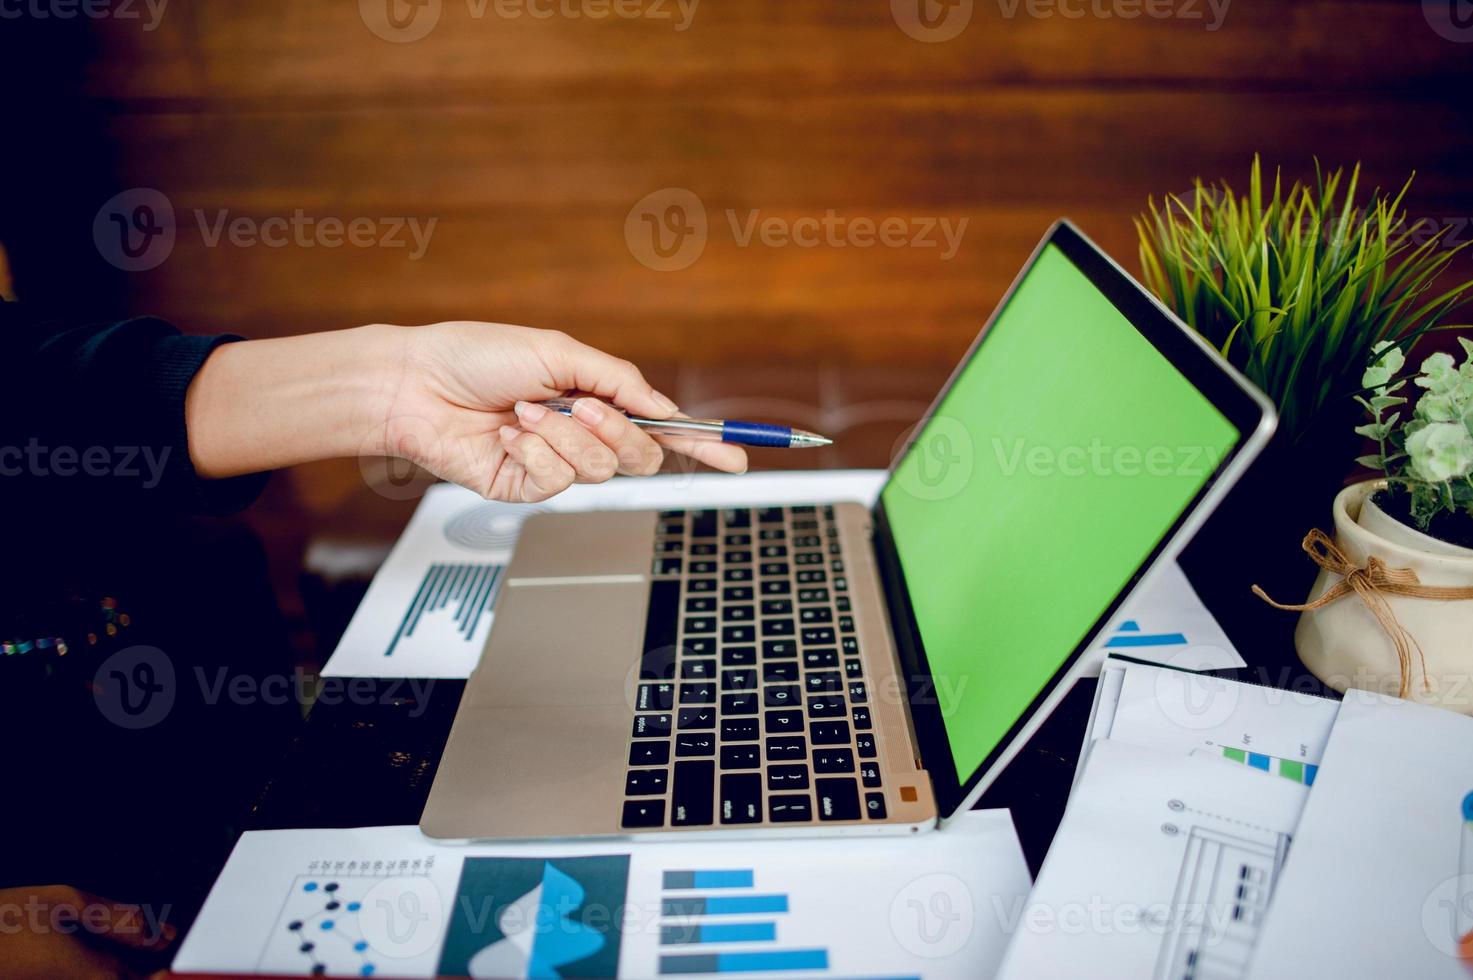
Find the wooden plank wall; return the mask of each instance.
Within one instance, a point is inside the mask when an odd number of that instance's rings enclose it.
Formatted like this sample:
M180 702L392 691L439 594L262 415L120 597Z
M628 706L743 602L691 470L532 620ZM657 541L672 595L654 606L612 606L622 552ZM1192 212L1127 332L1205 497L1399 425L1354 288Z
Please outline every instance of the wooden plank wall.
M1066 213L1134 269L1133 216L1149 194L1184 190L1196 175L1244 180L1253 151L1303 177L1314 163L1365 162L1371 182L1396 183L1418 169L1413 211L1442 220L1473 214L1470 43L1434 30L1422 5L1401 0L1218 0L1027 0L686 0L495 0L229 0L172 0L151 31L149 7L136 0L137 18L0 23L29 67L12 80L40 100L17 99L19 168L4 190L23 192L0 231L15 255L17 290L32 300L101 295L197 329L266 336L369 322L481 318L559 327L647 363L712 363L765 356L843 363L946 365L960 353L1048 222ZM179 222L173 253L155 269L122 276L96 262L66 265L91 247L91 220L110 193L141 186L165 193ZM199 221L289 217L435 221L424 255L409 248L210 245ZM740 244L749 220L824 218L967 221L958 248ZM632 208L663 187L689 190L708 217L705 251L685 269L663 272L641 263L625 231L649 232ZM915 40L917 2L934 18L963 17L966 26L950 41ZM397 44L378 37L389 2L414 28L434 20L423 39ZM642 16L588 16L618 9Z

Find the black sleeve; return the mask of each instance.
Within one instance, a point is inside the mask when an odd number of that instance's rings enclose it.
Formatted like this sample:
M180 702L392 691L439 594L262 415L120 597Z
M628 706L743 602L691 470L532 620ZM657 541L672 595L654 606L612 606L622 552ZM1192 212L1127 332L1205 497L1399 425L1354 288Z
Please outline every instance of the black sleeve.
M184 407L187 388L207 357L218 346L241 339L233 336L185 336L161 319L141 318L112 323L80 323L48 319L14 303L0 303L0 371L9 376L7 404L0 412L0 484L12 491L4 494L80 504L94 503L168 513L229 513L252 503L263 487L267 473L222 480L199 478L189 457Z

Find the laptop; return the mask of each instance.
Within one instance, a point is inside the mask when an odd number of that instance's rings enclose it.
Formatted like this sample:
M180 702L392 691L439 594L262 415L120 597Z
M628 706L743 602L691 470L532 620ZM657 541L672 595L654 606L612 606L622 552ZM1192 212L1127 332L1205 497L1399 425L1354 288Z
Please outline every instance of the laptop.
M873 508L854 503L532 515L523 526L481 662L469 680L419 825L430 838L461 840L912 833L942 825L971 807L1079 678L1099 669L1087 652L1125 598L1177 552L1268 440L1276 419L1266 398L1068 222L1049 231L898 456Z

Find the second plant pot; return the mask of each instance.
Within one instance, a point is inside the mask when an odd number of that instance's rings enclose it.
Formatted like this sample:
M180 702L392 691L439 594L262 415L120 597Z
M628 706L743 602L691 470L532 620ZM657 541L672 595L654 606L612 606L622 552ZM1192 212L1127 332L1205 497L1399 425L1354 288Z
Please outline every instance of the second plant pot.
M1295 646L1302 661L1320 680L1339 691L1355 688L1397 696L1402 687L1402 664L1385 626L1360 597L1352 593L1318 609L1302 612L1295 634ZM1335 498L1333 512L1335 543L1351 564L1362 569L1373 556L1392 569L1412 569L1421 585L1473 588L1473 552L1440 542L1392 519L1367 499L1386 486L1384 481L1367 481L1345 488ZM1435 599L1380 593L1388 611L1413 640L1407 697L1473 715L1473 601ZM1321 569L1307 601L1313 602L1343 580L1343 576Z

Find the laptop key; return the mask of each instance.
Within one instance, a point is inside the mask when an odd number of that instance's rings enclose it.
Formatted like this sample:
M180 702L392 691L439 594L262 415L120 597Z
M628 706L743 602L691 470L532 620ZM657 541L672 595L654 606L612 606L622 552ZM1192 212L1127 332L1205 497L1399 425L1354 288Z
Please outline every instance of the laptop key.
M710 756L715 755L715 737L714 732L679 733L674 740L676 758L682 758Z
M790 572L790 568L786 563L780 562L767 562L760 565L760 573L766 577L786 577Z
M854 619L852 615L841 615L838 620L840 631L844 633L853 633L855 629Z
M833 621L833 613L830 608L819 606L803 608L800 612L800 622L806 624L827 623Z
M702 617L686 618L684 625L685 634L715 633L717 624L715 617Z
M864 761L859 764L859 772L862 784L868 788L876 788L881 786L881 778L878 763L873 761Z
M759 540L784 540L786 537L786 530L780 527L773 528L762 528L759 532Z
M755 608L751 605L733 605L727 607L723 610L722 617L724 623L733 622L751 622L755 617Z
M751 511L745 508L723 510L723 520L727 528L751 527Z
M885 819L887 815L883 793L876 792L865 794L865 806L867 815L872 819Z
M847 613L852 611L852 603L849 595L838 596L835 602L837 609L842 613Z
M645 766L664 765L669 762L670 752L670 745L668 741L635 741L631 745L628 763L632 766Z
M797 654L797 647L794 640L765 640L762 644L762 651L764 658L777 659L795 658Z
M710 635L701 637L687 637L680 647L687 656L714 656L716 651L716 639Z
M855 742L859 756L866 758L874 758L877 754L876 743L873 733L858 733Z
M717 532L717 513L713 510L697 510L692 513L692 537L714 537Z
M836 694L844 689L844 680L837 671L810 671L805 678L805 690L811 694Z
M841 696L832 695L809 698L807 703L808 713L811 718L828 718L841 717L846 714L846 703Z
M742 547L750 545L752 540L750 533L731 533L726 535L723 539L725 545L730 548L735 547Z
M674 690L673 685L667 683L653 684L639 684L636 697L636 710L641 712L662 711L669 711L674 705Z
M859 730L867 730L872 728L872 723L869 709L866 707L856 707L852 710L851 715L855 728Z
M767 599L762 601L761 606L761 613L766 616L789 615L792 613L792 600L788 599Z
M772 710L765 712L764 718L765 727L768 734L802 733L804 729L804 717L801 711L793 710Z
M723 557L728 564L746 564L752 562L752 551L745 549L733 549L726 552Z
M801 584L807 584L822 583L827 581L827 575L825 571L821 569L805 569L797 572L796 579Z
M799 679L799 673L797 661L769 661L763 665L763 679L765 683L796 683Z
M804 666L810 669L832 668L838 666L838 655L836 650L831 648L806 649L803 656Z
M846 676L850 678L858 678L862 676L862 666L861 661L854 659L847 659L844 664Z
M752 668L726 670L722 671L721 685L723 691L754 691L757 687L757 671Z
M815 779L815 788L818 799L818 816L823 821L856 820L861 817L858 793L855 781L852 777Z
M647 738L668 738L671 732L671 716L667 714L660 714L656 715L637 715L634 721L632 737L636 739Z
M721 711L723 715L754 715L758 713L758 696L755 692L746 694L731 694L723 695L721 699Z
M633 770L627 773L625 796L658 795L663 795L668 785L668 774L666 769L650 769L646 770Z
M813 820L812 802L809 796L805 795L786 795L769 797L769 817L774 822L808 822Z
M716 688L714 683L681 683L679 696L681 705L700 705L716 703Z
M672 806L671 823L676 826L699 826L710 825L713 821L715 781L715 765L713 760L692 760L675 762L671 802Z
M756 648L751 646L727 647L722 651L721 660L723 667L735 667L755 665L757 661Z
M859 652L858 644L856 638L851 636L846 636L841 641L841 650L847 656L857 656Z
M762 776L758 773L723 773L720 782L720 819L722 824L740 824L761 822L763 816L762 801Z
M756 741L759 737L759 723L757 717L741 717L721 720L720 736L723 742Z
M800 735L780 736L767 738L765 744L767 757L770 762L781 762L802 760L806 758L807 746L804 738Z
M755 642L755 627L750 626L727 626L722 628L722 641L726 644L738 644Z
M817 721L810 723L810 736L815 745L847 745L850 741L850 730L848 722L839 720L837 721Z
M686 680L700 680L711 679L715 677L715 661L708 659L700 659L696 660L684 660L681 664L681 679Z
M698 579L691 579L687 583L688 590L694 593L710 593L715 591L716 587L716 580L713 578L702 578Z
M801 631L801 639L805 645L832 645L835 641L835 631L827 626L817 628L806 628Z
M702 560L691 562L690 569L690 573L703 575L714 574L718 571L718 563L713 560Z
M716 711L714 707L704 707L702 708L680 708L677 715L677 725L680 730L695 729L715 729Z
M662 798L657 800L633 800L624 802L621 823L621 827L629 829L651 828L664 826L665 808L666 804Z
M848 686L848 692L849 700L853 703L862 704L867 702L867 688L864 682L860 681L851 681Z
M822 565L824 558L823 553L814 551L815 552L799 552L792 558L795 564L801 566L807 566Z
M734 568L727 568L723 574L723 579L727 582L736 582L751 581L753 577L752 569L744 567L738 567Z
M690 552L691 556L705 557L717 555L718 551L717 546L713 543L700 543L691 545Z
M766 687L763 692L764 702L767 707L795 707L801 705L801 695L799 685L777 685Z
M788 556L788 548L784 545L762 545L759 550L759 554L764 558L783 558Z
M792 636L795 630L794 621L790 618L762 620L762 632L764 637L773 636Z
M723 599L729 602L738 602L751 601L754 597L753 587L749 586L727 586L723 588L722 593Z
M755 769L760 767L761 761L761 754L760 747L755 744L725 744L720 747L720 766L721 770L746 769Z
M766 579L761 584L761 593L764 595L778 595L789 594L791 591L791 585L789 581L785 579Z
M695 597L687 599L685 605L685 609L687 613L697 613L714 612L716 609L716 601L714 597Z
M788 791L809 788L809 774L808 767L803 764L781 764L779 765L769 765L766 770L768 789L772 791Z
M852 751L847 748L823 748L814 750L812 762L814 773L851 773L855 771L855 761Z
M798 592L798 601L801 603L829 602L829 592L827 588L812 588L800 589Z
M682 561L679 557L656 558L653 563L652 573L655 575L677 575L681 572L682 566Z
M760 523L781 523L785 520L782 508L778 507L769 507L759 509L758 514L758 519Z
M681 589L679 580L659 580L651 583L640 672L641 679L668 679L673 676L674 659L673 650L676 642Z

